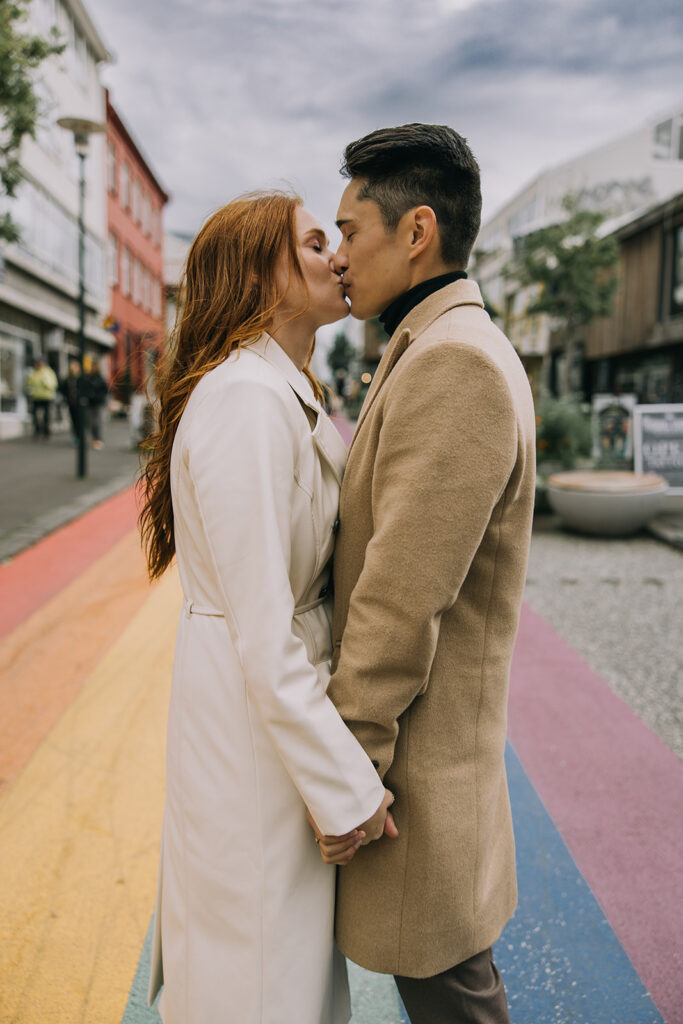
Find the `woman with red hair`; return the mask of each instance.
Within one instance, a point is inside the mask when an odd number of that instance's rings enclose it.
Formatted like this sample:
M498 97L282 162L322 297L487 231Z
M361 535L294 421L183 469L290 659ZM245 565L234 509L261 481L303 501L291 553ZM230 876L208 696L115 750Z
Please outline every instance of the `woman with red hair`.
M176 556L184 601L177 637L168 727L166 799L149 998L164 986L159 1008L165 1024L345 1024L350 1015L345 967L333 941L335 866L349 860L359 845L382 835L392 797L326 695L331 649L330 566L346 447L320 405L321 389L309 370L316 328L348 314L344 291L323 230L297 198L280 192L248 195L220 209L202 228L188 254L180 311L166 369L158 380L159 422L142 475L144 494L141 525L151 579L160 576ZM324 864L306 818L307 808L320 834L341 837Z

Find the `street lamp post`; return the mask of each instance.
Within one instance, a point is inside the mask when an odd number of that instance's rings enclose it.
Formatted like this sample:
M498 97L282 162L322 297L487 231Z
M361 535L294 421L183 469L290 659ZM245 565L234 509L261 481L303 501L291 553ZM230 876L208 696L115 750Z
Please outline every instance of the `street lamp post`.
M87 474L86 440L85 427L87 400L84 385L85 334L85 160L88 149L88 141L91 134L106 132L106 125L85 119L64 117L58 119L57 124L73 134L76 153L79 159L78 251L78 274L79 280L78 303L78 330L80 373L77 460L77 478L84 478Z

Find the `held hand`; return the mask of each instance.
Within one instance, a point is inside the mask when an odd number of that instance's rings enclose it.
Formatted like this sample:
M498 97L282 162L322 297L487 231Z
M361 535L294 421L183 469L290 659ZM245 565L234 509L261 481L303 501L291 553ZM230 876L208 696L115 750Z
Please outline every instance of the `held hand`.
M365 822L361 824L360 829L366 834L360 845L367 845L372 841L379 839L384 834L392 838L398 838L398 832L393 818L388 809L394 801L394 794L385 788L385 795L379 807L373 816Z
M389 810L387 814L384 827L384 835L390 838L398 838L399 832L392 814Z
M309 823L313 829L315 836L315 840L319 847L323 862L342 866L348 864L357 851L366 834L360 829L355 829L343 836L324 836L320 831L309 811L305 814Z

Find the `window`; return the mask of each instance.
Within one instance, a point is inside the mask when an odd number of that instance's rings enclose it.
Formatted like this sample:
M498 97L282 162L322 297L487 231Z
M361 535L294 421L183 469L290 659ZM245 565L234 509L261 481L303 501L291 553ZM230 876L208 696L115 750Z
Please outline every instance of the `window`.
M118 241L116 235L110 231L107 252L107 278L109 287L114 287L119 284L118 247Z
M131 290L131 255L128 247L123 247L121 254L121 266L120 285L122 295L129 297Z
M120 199L123 209L128 210L130 206L130 171L128 163L124 161L121 165L120 172Z
M161 281L157 278L152 279L152 315L155 319L160 320L162 315L161 302Z
M0 334L0 412L17 412L20 397L22 393L22 348L21 341L12 337Z
M142 301L145 312L150 312L151 308L151 287L150 274L148 268L143 268L142 275L143 295L143 299Z
M135 222L139 224L141 220L141 190L139 182L136 177L133 182L132 191L132 215Z
M160 210L158 207L154 206L152 210L152 240L155 245L158 246L161 240L160 236L161 218Z
M27 180L23 180L18 187L15 198L0 195L0 216L9 209L21 232L20 248L29 257L52 274L75 285L78 281L78 218L69 214L43 189ZM85 270L86 288L93 295L105 297L105 268L106 246L86 230L85 247L86 251Z
M88 46L85 38L78 28L75 28L74 38L75 46L75 64L77 79L79 83L83 88L87 88L88 76Z
M39 34L47 36L51 29L56 25L57 15L55 0L37 0L30 9L33 17L35 26Z
M144 235L149 235L151 231L151 205L149 196L146 192L143 197L142 208L142 227Z
M674 230L673 265L672 284L671 297L671 315L678 315L683 314L683 224Z
M133 302L139 306L142 304L142 293L143 289L142 282L142 268L139 261L136 257L133 261Z
M115 193L116 191L116 171L117 167L116 150L113 141L109 140L107 146L107 187L110 192Z
M676 118L669 119L655 126L653 134L653 155L655 159L679 161L683 159L683 116Z

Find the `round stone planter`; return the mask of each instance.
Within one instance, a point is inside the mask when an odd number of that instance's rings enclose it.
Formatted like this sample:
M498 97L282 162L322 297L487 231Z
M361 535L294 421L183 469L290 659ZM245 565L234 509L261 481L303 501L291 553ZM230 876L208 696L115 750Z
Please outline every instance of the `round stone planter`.
M657 513L661 499L668 486L663 478L653 473L641 474L624 471L573 471L553 474L548 479L548 499L551 506L566 526L583 533L606 536L626 536L639 530Z

